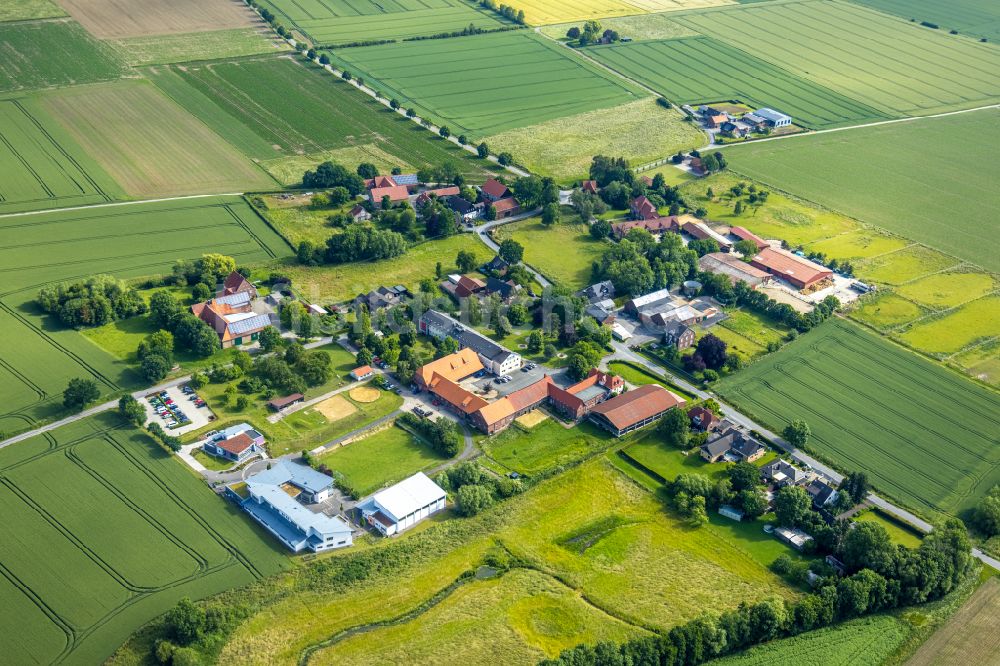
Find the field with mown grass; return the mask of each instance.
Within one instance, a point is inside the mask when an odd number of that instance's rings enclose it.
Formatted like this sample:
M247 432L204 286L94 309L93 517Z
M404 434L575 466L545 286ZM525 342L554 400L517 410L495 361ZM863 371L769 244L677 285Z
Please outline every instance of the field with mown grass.
M124 429L111 414L84 420L0 451L0 496L4 503L8 536L0 545L6 576L2 579L5 621L0 624L6 659L14 663L101 663L134 631L175 604L181 597L202 598L274 574L287 566L287 558L232 506L222 501L148 437L133 428Z
M810 243L806 247L807 251L820 252L831 258L835 258L839 260L850 260L867 259L899 250L911 245L905 239L880 233L872 229L866 228L862 228Z
M955 258L924 246L912 245L902 249L858 262L856 269L857 274L864 279L884 284L900 285L924 276L957 266L958 262Z
M122 278L167 274L178 259L195 259L207 252L220 252L234 257L240 265L286 256L291 250L287 243L271 230L240 197L221 197L76 210L47 212L24 217L0 217L0 232L7 241L0 253L0 274L5 278L6 290L0 297L0 325L11 344L0 354L0 431L11 433L22 430L40 420L62 415L61 394L70 377L88 377L97 380L104 394L142 384L130 364L108 353L74 330L68 329L40 311L33 302L41 285L107 272Z
M533 172L551 176L561 182L567 183L587 177L593 155L606 154L625 157L633 165L643 164L677 152L693 149L705 143L703 134L689 123L682 122L680 114L660 107L653 98L548 121L537 125L511 130L486 138L487 142L495 152L508 151L514 155L516 161Z
M586 53L627 77L649 86L676 104L695 104L736 100L755 107L770 106L792 116L796 124L816 129L821 129L885 119L889 116L883 112L753 55L754 49L749 52L709 37L699 36L589 47Z
M914 121L726 148L725 153L732 169L755 179L950 254L991 271L1000 271L1000 255L986 239L995 224L990 212L1000 207L1000 195L993 185L1000 176L1000 167L991 157L989 143L981 139L1000 129L1000 110L991 109L947 117L923 119ZM922 71L911 62L906 67L913 72Z
M873 522L882 526L889 535L893 543L909 548L918 548L922 540L920 533L889 516L875 509L870 509L852 517L854 521Z
M60 17L66 15L65 11L49 0L6 0L0 7L0 21L15 21L32 19Z
M144 70L145 75L180 105L250 157L267 162L269 170L285 174L279 158L292 158L299 167L303 156L317 154L318 160L305 168L313 168L324 158L325 151L341 148L374 146L399 160L399 165L407 164L414 167L437 166L451 160L466 177L484 178L485 168L461 148L419 127L318 66L304 63L288 57L260 58L230 60L182 67L155 67Z
M851 317L884 332L910 322L924 315L927 312L911 301L891 293L885 293L872 298L864 300L861 305L851 312Z
M133 37L108 41L120 52L123 59L132 67L238 57L274 53L291 50L289 46L279 38L265 32L260 28L231 28L231 29L189 33Z
M386 97L399 99L404 107L414 106L421 117L449 127L453 134L465 133L477 139L512 129L634 101L649 96L634 85L603 70L546 39L525 30L440 40L429 40L338 50L330 56Z
M1000 49L991 44L981 44L968 39L925 28L847 1L804 0L785 3L753 3L721 10L685 14L676 18L679 23L846 97L890 116L921 115L983 106L1000 100ZM886 165L877 159L870 166L880 169ZM938 160L945 159L940 152L934 151ZM862 136L853 133L851 138L860 141ZM937 170L929 170L928 174L940 175ZM897 150L893 159L902 157Z
M524 248L524 262L536 269L555 284L577 290L592 284L592 262L600 260L603 253L611 247L609 241L592 239L589 232L589 225L578 222L578 216L565 207L561 223L546 226L541 223L540 218L532 218L497 227L492 235L498 243L510 238L520 243Z
M923 305L934 308L949 308L980 298L996 290L997 284L992 276L981 273L938 273L921 278L909 283L901 285L895 289L896 293Z
M950 0L946 5L933 0L856 0L860 4L916 22L927 21L939 25L942 31L956 30L963 35L988 38L991 42L1000 40L1000 6L990 0Z
M971 302L941 316L918 322L898 335L900 340L916 349L932 354L953 354L963 350L971 344L984 342L1000 336L1000 296L991 296Z
M0 92L17 91L116 79L124 75L126 67L113 48L94 39L77 23L67 20L55 21L0 23Z
M724 378L717 386L718 393L777 432L794 419L805 419L812 431L809 448L845 470L865 469L877 490L928 517L962 513L1000 480L1000 455L995 434L1000 426L1000 404L996 393L848 323L832 320L735 375ZM973 421L956 416L971 410L978 415Z
M528 429L516 423L504 431L484 440L481 445L487 456L507 469L525 475L532 475L548 471L558 466L574 462L611 445L614 441L606 432L586 421L571 427L567 427L552 417Z

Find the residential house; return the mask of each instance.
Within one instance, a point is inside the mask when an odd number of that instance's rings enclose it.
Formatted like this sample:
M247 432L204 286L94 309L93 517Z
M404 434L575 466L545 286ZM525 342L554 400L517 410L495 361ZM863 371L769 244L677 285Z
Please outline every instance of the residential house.
M691 428L701 431L707 431L712 430L715 425L719 422L718 418L712 411L705 407L700 405L690 409L687 414L691 422Z
M709 438L701 448L701 454L704 459L710 462L715 462L722 458L735 462L752 462L762 457L766 452L766 448L759 442L735 427L730 427L725 430L717 433Z
M764 481L775 485L779 487L790 485L801 485L809 481L814 476L810 473L795 467L785 460L779 459L764 466L761 470L761 474Z
M254 291L242 291L217 297L206 302L192 305L191 312L214 329L218 335L223 349L256 341L261 330L270 325L270 315L254 312L252 304Z
M366 294L359 294L352 302L355 309L361 305L366 306L371 314L380 308L388 308L401 304L405 298L412 296L404 285L398 285L390 287L381 286L374 290Z
M372 188L369 192L369 197L372 204L377 208L382 208L384 197L388 197L389 202L393 204L409 200L409 191L405 186L397 185L398 186Z
M763 457L767 451L766 447L755 439L746 435L743 435L735 440L730 452L737 462L753 462Z
M682 406L685 402L682 398L656 384L648 384L621 394L602 403L594 408L589 415L591 420L618 437L655 422L670 409Z
M769 108L762 108L755 111L754 114L756 117L763 118L767 125L773 128L780 128L792 125L792 118L787 115Z
M613 284L609 279L589 286L577 292L575 295L585 298L590 302L603 301L607 299L613 299L615 294L615 289Z
M690 327L684 324L677 323L664 326L664 332L663 343L669 347L674 347L679 350L691 348L695 343L695 331Z
M751 128L748 124L738 120L736 121L728 120L722 123L719 127L721 133L734 138L743 138L750 134Z
M356 381L364 381L373 377L375 373L374 369L369 365L363 365L354 369L350 372L350 376Z
M710 128L721 128L723 124L727 123L729 120L729 115L725 113L718 112L714 113L705 114L704 119L705 125Z
M630 205L630 212L634 220L646 220L658 218L659 214L656 206L644 195L634 198Z
M822 509L827 507L836 503L839 498L839 494L837 490L823 480L817 477L805 486L805 489L810 496L813 504L817 509Z
M726 274L733 285L742 281L752 288L756 288L771 281L771 277L769 273L756 267L732 254L719 252L706 254L699 258L698 262L700 271L716 274Z
M239 463L264 452L265 437L248 423L242 423L217 432L210 433L201 445L201 449L208 454L235 463Z
M599 323L603 325L612 325L615 321L615 316L616 308L613 300L607 298L606 300L590 303L585 310L586 315L593 317Z
M432 200L432 198L436 198L444 200L452 196L456 196L460 194L460 188L457 186L449 186L439 188L426 190L420 193L415 200L415 206L420 209Z
M805 258L783 249L775 247L767 247L760 251L751 261L751 265L772 275L785 280L800 290L813 290L819 288L832 281L833 271Z
M419 331L437 339L451 337L458 342L460 349L472 349L479 357L484 368L497 376L507 374L521 367L522 359L520 355L509 350L445 314L434 310L429 310L420 317L418 325Z
M395 535L413 526L424 519L446 508L447 493L422 472L418 472L412 476L390 487L380 491L358 505L358 509L367 522L385 536Z
M247 481L227 486L227 492L249 515L294 552L305 550L320 552L352 545L352 531L349 524L340 516L332 517L321 511L312 511L302 505L321 502L329 498L333 483L331 478L307 466L285 460L276 460L269 468L250 477Z
M267 403L270 409L276 412L279 412L290 406L304 401L304 395L301 393L294 393L287 396L275 398L272 399Z
M680 229L679 218L684 216L655 216L648 219L636 220L630 220L612 223L612 234L616 239L620 239L626 236L631 229L638 228L644 229L657 237L668 232L679 233Z
M483 208L482 204L474 204L459 196L450 196L445 199L446 205L458 215L463 222L470 222L479 218Z
M717 462L722 459L729 451L731 444L723 439L717 438L714 440L708 441L700 447L700 454L702 458L708 462L713 463Z
M491 277L486 280L484 292L488 295L497 294L504 303L509 303L523 288L511 280L503 280Z
M455 286L454 295L460 298L467 298L480 293L486 290L486 283L480 279L463 275L459 279Z
M371 219L371 215L365 207L357 203L349 212L348 215L353 222L359 222L369 220Z
M514 197L507 197L492 202L496 215L496 219L503 219L511 217L521 212L520 204Z
M251 301L257 299L259 296L257 289L247 278L238 272L232 271L225 279L223 283L222 288L216 295L220 297L241 293L247 293Z
M596 180L584 180L581 185L581 190L586 193L597 195L599 190Z
M511 196L510 190L503 183L493 178L489 178L479 189L483 196L484 200L495 202L507 197Z
M511 266L497 254L491 261L481 267L480 270L485 273L500 276L505 275Z

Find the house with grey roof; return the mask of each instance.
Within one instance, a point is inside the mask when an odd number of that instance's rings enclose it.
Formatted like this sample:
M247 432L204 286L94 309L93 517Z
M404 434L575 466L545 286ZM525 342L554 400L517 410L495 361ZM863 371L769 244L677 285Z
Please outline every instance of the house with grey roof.
M460 349L468 348L476 352L484 368L495 375L502 376L520 368L522 364L521 356L447 315L436 310L428 310L419 319L418 328L420 332L436 339L451 337L458 343Z

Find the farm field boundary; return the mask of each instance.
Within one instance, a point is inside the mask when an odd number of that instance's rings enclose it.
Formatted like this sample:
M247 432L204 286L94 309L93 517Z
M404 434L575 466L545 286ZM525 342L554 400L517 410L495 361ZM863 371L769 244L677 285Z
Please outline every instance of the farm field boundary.
M118 0L59 0L60 4L93 35L100 39L118 39L143 36L208 31L221 29L250 27L256 23L262 23L255 13L242 2L233 2L226 0L146 0L137 6Z
M1000 430L1000 404L996 393L848 323L834 320L719 384L718 393L778 432L792 420L802 418L812 427L811 448L845 470L864 469L878 489L928 516L943 513L957 514L969 508L1000 479L1000 453L995 436ZM970 410L978 415L976 420L961 419L957 415Z

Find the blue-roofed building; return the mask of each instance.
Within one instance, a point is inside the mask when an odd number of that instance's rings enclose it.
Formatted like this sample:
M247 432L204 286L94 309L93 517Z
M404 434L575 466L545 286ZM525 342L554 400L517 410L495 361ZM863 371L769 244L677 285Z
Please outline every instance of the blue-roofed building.
M311 510L303 505L319 502L329 498L332 487L332 479L304 465L280 459L268 469L252 476L245 482L230 485L226 491L249 515L294 552L305 550L319 552L352 545L352 530L348 522L339 516L331 517L322 512Z
M753 115L764 119L767 124L774 128L778 128L788 126L792 124L792 117L769 108L762 108L755 111Z

